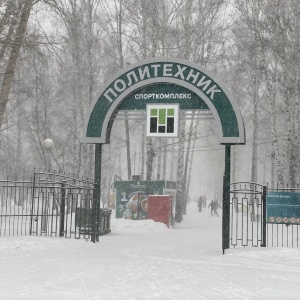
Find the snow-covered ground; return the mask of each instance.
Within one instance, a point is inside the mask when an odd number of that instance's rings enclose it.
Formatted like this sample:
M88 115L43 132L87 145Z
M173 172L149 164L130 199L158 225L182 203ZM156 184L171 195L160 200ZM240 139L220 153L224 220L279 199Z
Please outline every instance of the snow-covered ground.
M19 300L17 299L42 300L127 299L131 300L156 299L188 300L195 299L223 299L300 299L300 248L239 248L227 250L223 256L221 246L221 218L210 217L208 212L198 213L195 203L190 203L183 222L169 229L165 225L151 221L112 220L112 233L101 237L99 243L94 244L89 241L59 238L25 236L19 237L0 237L0 299Z

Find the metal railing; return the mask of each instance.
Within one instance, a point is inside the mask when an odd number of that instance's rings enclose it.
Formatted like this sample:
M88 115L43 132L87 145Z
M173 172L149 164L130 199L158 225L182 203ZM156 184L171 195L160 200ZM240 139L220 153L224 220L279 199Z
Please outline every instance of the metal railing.
M259 184L247 182L239 182L230 184L230 244L234 247L242 246L263 247L300 247L300 217L290 218L279 218L279 220L275 220L268 216L268 205L270 210L270 198L268 202L268 194L274 192L278 192L283 194L287 193L291 194L300 192L300 187L293 188L285 187L268 188L268 186L264 186ZM297 198L299 200L296 205L298 208L298 215L300 215L300 197L298 193ZM282 207L285 208L287 206L281 200Z
M87 179L78 179L58 173L35 172L33 178L29 180L14 180L8 179L4 180L0 180L0 236L11 235L28 235L51 236L56 236L68 238L89 238L91 231L90 219L88 221L82 213L82 210L91 210L93 199L94 183Z

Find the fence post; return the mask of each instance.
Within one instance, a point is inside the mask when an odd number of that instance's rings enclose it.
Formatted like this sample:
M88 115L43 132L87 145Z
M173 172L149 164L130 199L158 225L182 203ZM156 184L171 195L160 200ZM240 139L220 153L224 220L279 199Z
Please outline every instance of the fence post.
M35 190L35 186L36 174L34 170L34 175L32 181L32 201L31 206L30 219L31 217L30 223L30 227L29 234L32 235L33 229L33 218L34 208Z
M267 191L267 187L265 186L263 186L262 203L262 236L262 242L261 247L266 247L266 218L267 198L266 199Z
M60 225L59 236L62 237L64 236L65 218L65 205L66 191L65 184L63 181L61 184L61 197L60 214L61 214Z

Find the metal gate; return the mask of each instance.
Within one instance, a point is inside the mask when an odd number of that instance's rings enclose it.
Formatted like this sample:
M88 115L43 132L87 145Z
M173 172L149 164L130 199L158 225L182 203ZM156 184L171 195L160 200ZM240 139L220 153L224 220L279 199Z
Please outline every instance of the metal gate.
M230 184L230 244L234 247L239 246L266 247L266 187L255 183L243 182L239 182Z
M93 200L94 183L88 180L76 179L65 175L53 173L36 172L31 180L0 180L0 236L11 235L28 235L51 236L58 236L68 238L89 238L92 230L92 216L91 211Z

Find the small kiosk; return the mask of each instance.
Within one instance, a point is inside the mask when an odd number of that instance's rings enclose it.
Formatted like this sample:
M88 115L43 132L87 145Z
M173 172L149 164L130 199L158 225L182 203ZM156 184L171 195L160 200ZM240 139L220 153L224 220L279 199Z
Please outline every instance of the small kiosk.
M116 218L123 218L135 220L141 220L148 219L148 199L150 195L169 195L171 200L171 215L175 215L176 188L176 182L170 181L137 181L133 180L131 181L115 181L114 185L116 192Z

